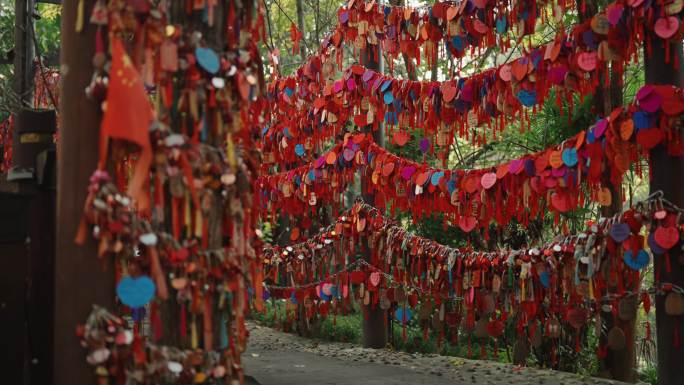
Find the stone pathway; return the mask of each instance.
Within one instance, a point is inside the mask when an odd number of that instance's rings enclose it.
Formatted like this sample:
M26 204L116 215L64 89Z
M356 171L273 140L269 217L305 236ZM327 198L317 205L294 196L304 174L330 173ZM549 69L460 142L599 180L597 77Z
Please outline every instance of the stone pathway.
M249 323L250 333L248 351L242 355L246 373L253 377L262 385L397 385L401 384L424 385L572 385L620 385L624 383L554 371L517 367L491 361L473 360L429 354L397 352L383 349L367 349L348 343L334 343L307 339Z

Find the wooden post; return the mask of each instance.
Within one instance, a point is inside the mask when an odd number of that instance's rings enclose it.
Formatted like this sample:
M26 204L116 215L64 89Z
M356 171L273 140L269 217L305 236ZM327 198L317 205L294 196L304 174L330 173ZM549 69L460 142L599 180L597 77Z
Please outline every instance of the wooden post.
M681 336L684 331L684 317L673 317L665 313L665 296L658 295L655 302L656 316L656 337L658 364L658 384L663 385L674 385L682 383L682 357L684 357L684 343ZM671 44L668 51L660 38L653 36L647 36L652 49L651 53L644 49L646 84L671 84L680 87L684 85L684 61L681 41ZM663 145L659 145L650 152L651 160L651 172L650 191L662 190L665 198L677 205L684 208L684 186L682 182L684 175L684 157L670 157ZM660 282L670 282L684 288L684 262L681 257L681 239L679 244L673 247L669 252L669 256L671 263L671 273L666 273L664 256L655 256L654 267L657 276L660 271ZM680 334L679 346L675 348L674 343L675 329ZM666 63L666 51L672 55ZM679 63L679 67L675 68L674 63Z
M388 339L387 324L388 320L387 315L387 311L383 310L378 305L374 307L368 306L364 309L363 330L363 346L369 348L385 348ZM366 68L378 71L381 70L381 55L379 47L373 50L368 49L362 50L362 63ZM379 129L373 132L373 138L376 144L380 146L384 145L384 127L381 121ZM365 202L372 205L374 202L374 194L365 194L366 188L362 180L363 198ZM368 129L371 129L369 125ZM384 210L384 208L379 209Z
M108 270L104 271L96 253L95 245L90 236L84 246L76 247L74 240L83 211L89 177L96 168L98 155L99 118L98 105L85 97L85 88L89 83L93 72L92 61L95 43L95 27L86 20L83 31L78 34L75 30L79 0L65 0L62 12L61 43L62 87L61 93L60 138L58 144L58 172L57 231L55 273L54 375L54 385L86 385L95 383L94 369L85 362L86 355L75 334L76 325L84 323L94 303L111 309L115 296L113 266L109 263ZM83 0L86 14L92 9L95 0Z

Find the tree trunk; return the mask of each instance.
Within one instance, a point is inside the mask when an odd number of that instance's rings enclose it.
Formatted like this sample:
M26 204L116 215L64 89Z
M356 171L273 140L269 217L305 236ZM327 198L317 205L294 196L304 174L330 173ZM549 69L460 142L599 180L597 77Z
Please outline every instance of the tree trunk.
M304 17L303 0L296 0L297 22L297 27L302 35L302 39L299 46L300 50L300 54L303 62L307 61L306 60L306 53L304 35L304 29L305 25L304 21Z
M665 313L665 295L656 295L655 307L656 311L656 339L658 363L658 384L663 385L676 385L682 383L682 357L684 357L684 343L680 341L677 347L674 343L675 333L681 335L684 331L684 316L674 317ZM681 40L671 44L668 51L664 46L663 40L656 36L647 35L648 44L650 43L652 50L651 55L644 47L645 69L646 84L670 84L680 87L684 85L684 72ZM651 175L650 188L652 192L662 190L666 199L679 206L684 208L684 189L682 185L682 177L684 177L684 157L672 157L668 155L664 146L660 145L650 151L651 163ZM671 272L667 273L665 266L665 256L654 257L654 269L656 277L660 276L660 282L669 282L684 288L684 265L681 255L681 238L679 243L669 250L669 256L671 263ZM666 52L670 52L672 56L666 63ZM680 63L678 68L673 67L673 63Z
M314 0L315 6L315 14L314 12L315 18L315 38L317 43L320 42L320 16L321 18L320 11L320 2L316 0L315 2Z
M21 102L22 106L33 106L32 100L33 90L33 62L35 53L35 49L33 39L33 28L34 20L32 16L33 12L33 0L15 0L14 56L14 81L13 88Z
M623 331L627 339L625 348L618 350L608 349L607 354L602 363L612 379L628 382L633 382L637 381L636 370L636 316L630 320L623 320L610 313L602 312L603 328L606 333L613 327L618 327ZM618 74L611 72L610 87L606 90L601 85L603 100L594 100L600 116L605 116L622 103L622 90ZM605 171L603 184L611 192L611 204L602 208L601 215L605 217L609 217L621 212L623 199L622 185L613 185L610 181L610 170ZM640 283L636 281L626 288L626 290L635 291L639 289ZM607 340L606 335L601 335L602 341L605 345ZM599 83L604 84L601 78Z
M604 359L600 360L600 369L604 375L617 380L632 382L636 381L635 370L636 359L635 338L635 326L636 318L628 321L621 320L610 313L601 312L602 330L599 339L604 347L607 342L607 331L614 327L619 327L624 332L627 339L626 347L620 350L614 350L608 349L607 354ZM598 86L594 92L593 99L593 112L596 116L604 117L622 103L622 91L619 75L611 71L609 76L611 76L608 89L605 85L604 73L599 74ZM622 210L622 185L614 186L610 180L610 170L605 170L603 177L603 184L611 193L611 204L601 208L601 215L605 217L613 216ZM598 12L598 5L596 0L585 2L584 12L580 12L580 22L590 19ZM599 273L608 274L608 265ZM625 290L638 289L635 287L630 287Z
M304 35L304 29L305 25L304 14L303 0L296 0L297 27L302 36L299 47L299 53L303 62L306 62L306 55ZM307 312L303 303L299 302L297 306L296 328L299 335L308 337L311 333L310 324L307 317ZM280 215L278 222L279 226L277 227L282 231L281 236L276 242L281 246L287 246L290 242L290 233L293 226L297 226L297 223L293 223L286 213L285 215Z
M384 348L387 343L387 324L388 320L387 313L378 306L364 306L363 334L363 346L369 348ZM370 45L362 52L362 63L366 68L381 71L381 59L379 47L372 50ZM384 139L383 126L381 123L380 126L373 134L373 138L376 144L380 146L384 146ZM374 202L374 198L373 194L366 194L365 179L362 179L362 186L363 198L365 202L372 205ZM371 126L367 126L366 130L371 130ZM368 260L370 255L365 255ZM384 210L384 208L379 209Z
M438 68L437 64L438 60L436 60L432 63L431 74L431 80L432 82L436 82L438 78Z

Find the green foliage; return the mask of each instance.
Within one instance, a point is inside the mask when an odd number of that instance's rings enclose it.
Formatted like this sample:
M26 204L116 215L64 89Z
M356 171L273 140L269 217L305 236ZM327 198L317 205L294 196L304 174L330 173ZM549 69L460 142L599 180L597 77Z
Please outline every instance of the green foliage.
M296 2L300 1L303 7L304 23L303 39L300 43L307 56L317 52L321 40L331 32L333 27L337 24L337 12L340 2L332 0L265 0L267 7L267 29L270 24L267 40L267 49L277 49L280 54L280 61L279 66L282 74L287 75L292 74L302 62L302 58L299 52L293 54L293 44L290 33L290 24L298 25L296 6Z
M10 59L9 53L14 48L14 2L9 0L0 0L0 63ZM13 69L12 64L0 64L0 120L4 120L9 112L8 108L9 104L7 97L7 93L11 91L13 74Z
M597 117L592 111L593 101L592 95L581 96L576 93L560 96L561 105L557 105L557 91L553 89L543 104L535 111L529 112L529 122L524 122L525 126L529 124L522 133L515 127L521 125L518 120L506 130L501 140L493 144L492 151L503 153L513 157L524 155L528 153L540 151L547 148L551 145L559 143L577 133L588 128L596 121Z
M595 348L598 346L599 340L593 327L586 327L578 331L566 326L565 331L560 341L558 352L558 364L557 369L564 371L590 376L598 374L599 368L599 363ZM578 352L576 344L577 333L580 333L580 348Z
M313 320L310 332L311 337L329 341L339 342L360 343L362 332L362 320L361 316L357 311L350 314L344 315L339 314L326 317L317 316L317 319ZM281 300L271 300L266 302L265 313L252 312L252 316L256 321L265 326L277 328L287 331L293 332L297 329L285 316L285 301Z
M649 365L639 371L639 380L645 382L650 385L658 385L658 373L656 365Z
M61 5L39 3L37 9L40 19L36 21L35 26L36 36L38 43L38 48L41 55L51 55L59 52L60 47L61 9Z
M37 53L43 56L47 55L52 56L58 55L60 44L61 5L38 3L35 14L38 18L35 22L35 29L37 48ZM8 0L0 0L0 63L4 62L11 57L14 50L15 16L14 1ZM4 118L14 107L16 98L12 89L12 83L14 75L13 63L0 64L0 120Z
M266 243L272 244L274 239L273 229L274 225L272 223L268 222L264 222L257 226L261 229L262 235L261 240Z
M14 1L10 0L0 0L0 57L4 58L7 52L8 52L13 48L14 44Z
M260 323L265 326L271 327L275 327L278 322L277 314L280 310L284 311L284 307L282 303L280 303L273 301L267 301L265 304L265 308L264 313L253 311L251 313L251 317L256 321Z
M404 338L404 327L399 323L393 321L393 348L400 351L404 351L410 353L437 354L448 356L475 359L482 359L493 360L504 363L510 363L509 355L504 347L495 345L491 338L481 339L462 333L461 332L457 344L453 344L441 338L433 332L429 332L426 336L421 328L410 321L406 328L406 338Z
M432 239L441 244L454 247L460 247L465 245L467 236L458 227L449 225L445 223L443 215L438 213L430 217L421 218L420 222L411 220L411 213L396 211L393 216L400 223L409 230L420 236L427 238ZM399 156L421 163L425 162L432 167L440 167L441 163L437 157L429 152L425 154L419 149L419 143L424 136L423 132L419 130L415 130L410 133L411 138L405 146L399 146L391 143L386 146L390 152Z
M360 343L362 338L362 316L358 313L354 314L346 315L329 316L321 320L319 324L314 329L314 334L319 338L331 341L355 343Z

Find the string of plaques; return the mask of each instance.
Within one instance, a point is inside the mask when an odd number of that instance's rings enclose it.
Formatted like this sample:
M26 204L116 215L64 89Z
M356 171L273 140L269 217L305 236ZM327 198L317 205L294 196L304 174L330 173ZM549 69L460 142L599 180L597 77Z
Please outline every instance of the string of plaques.
M501 337L506 323L517 329L516 350L529 352L529 346L539 347L545 339L551 344L554 357L561 333L574 335L578 348L580 331L596 322L598 335L607 334L607 341L598 348L598 354L603 357L608 349L623 350L626 342L624 331L617 326L605 333L600 330L600 318L610 312L626 321L635 317L638 305L649 313L653 295L665 295L666 314L676 317L684 314L684 290L658 278L652 288L642 288L641 274L653 258L664 258L670 267L669 250L679 244L682 228L682 210L663 199L661 192L612 217L590 222L586 230L539 246L518 250L479 251L468 248L451 248L412 234L381 215L374 207L358 202L332 225L306 241L285 247L271 246L264 249L264 262L266 266L264 299L286 299L288 309L283 317L291 322L298 317L327 316L340 313L356 302L392 311L395 319L406 329L409 324L423 329L425 339L430 329L440 339L458 343L459 334L484 339ZM299 303L304 305L306 312L294 311ZM669 271L656 272L657 277L666 276ZM675 333L673 343L681 343ZM524 356L516 358L516 362L524 362ZM370 252L368 260L362 256Z
M312 58L293 75L288 77L274 77L267 94L271 116L270 123L263 131L264 166L276 165L286 166L311 159L327 141L345 131L348 121L359 127L370 126L375 130L381 122L390 128L388 133L393 142L403 146L410 137L410 132L422 131L421 141L426 141L431 151L436 151L444 160L455 136L469 139L475 144L482 145L496 138L516 118L521 121L521 129L529 125L530 118L548 97L554 97L559 109L564 101L572 115L573 102L572 94L591 95L602 83L601 79L610 79L610 72L622 82L624 70L629 63L637 61L646 37L654 35L666 42L681 36L682 5L676 1L663 8L655 2L627 2L619 0L609 4L592 18L569 29L560 28L549 41L537 47L525 50L519 58L471 76L457 76L442 82L401 80L355 65L346 68L340 77L336 77L336 68L327 49ZM481 13L478 6L464 1L459 4L464 8L448 17L434 8L457 9L453 4L437 3L431 12L417 18L411 17L416 12L409 8L381 13L382 7L365 10L353 5L348 11L354 21L339 21L344 33L338 33L337 45L360 39L382 45L383 53L390 55L392 47L435 46L444 40L449 53L456 46L481 42L480 37L490 34L501 34L491 25L480 34L472 26L481 23L493 23L498 18L492 13ZM517 1L512 13L522 10L533 22L535 13L526 11L536 5ZM446 28L442 33L415 36L409 31L434 28ZM420 57L420 49L415 51L407 50L401 54ZM484 2L483 6L497 8L501 2ZM407 15L403 22L396 21L396 14ZM484 39L495 45L495 39ZM370 22L374 28L363 27ZM461 48L461 54L469 50Z
M558 216L582 205L586 195L591 200L606 206L611 204L611 195L605 186L609 182L619 186L623 176L634 164L639 169L639 158L649 158L649 151L659 145L672 156L682 156L681 123L679 118L684 109L684 99L680 90L671 86L643 86L629 106L616 108L607 116L596 120L594 125L559 144L538 152L482 169L441 169L400 157L376 145L364 134L347 134L341 142L311 163L285 172L262 176L257 180L262 216L278 212L295 216L310 212L323 205L340 206L343 193L352 182L357 171L368 181L365 192L374 192L377 208L389 203L391 209L410 211L414 222L438 212L443 213L446 221L458 226L465 232L488 227L492 222L502 227L515 219L524 225L548 211ZM609 169L607 176L602 172Z

